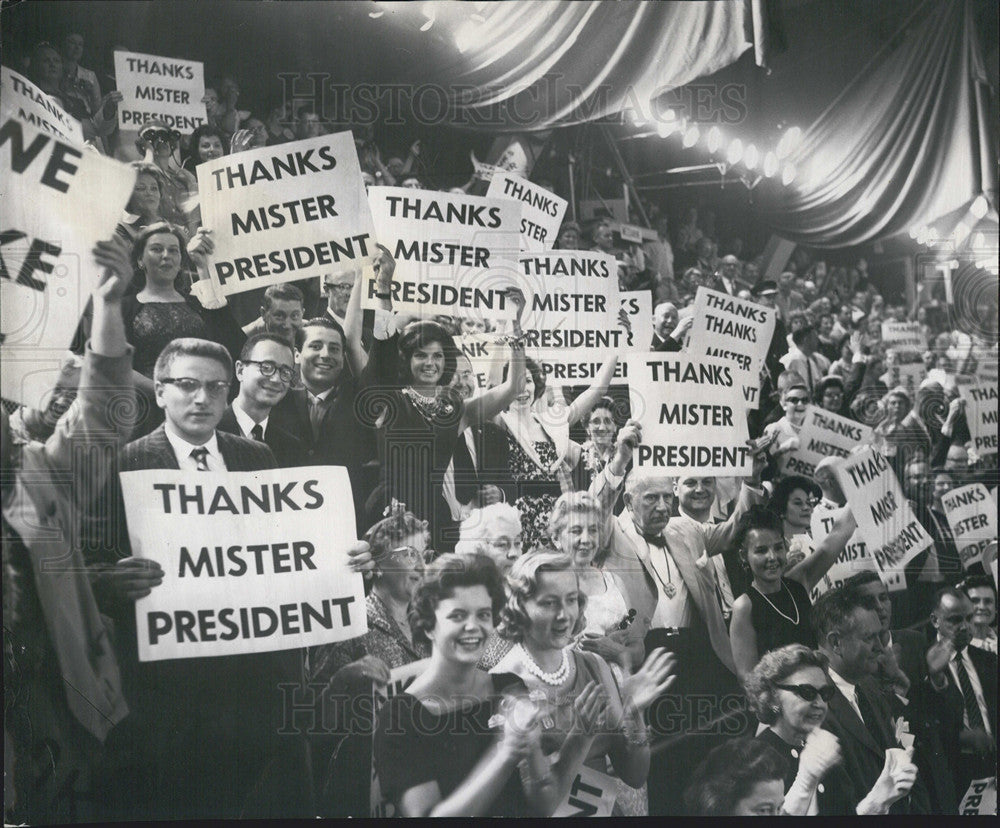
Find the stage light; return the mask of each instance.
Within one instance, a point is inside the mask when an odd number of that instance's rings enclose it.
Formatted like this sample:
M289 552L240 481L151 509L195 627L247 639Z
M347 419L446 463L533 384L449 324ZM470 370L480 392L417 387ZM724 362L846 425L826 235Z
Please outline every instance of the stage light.
M696 144L700 135L700 131L697 125L690 125L685 131L683 137L683 146L686 148L690 148Z
M436 11L435 4L431 2L424 2L421 12L425 19L425 21L420 27L420 31L423 32L429 31L433 26L436 20Z
M679 123L675 120L669 120L666 122L658 122L656 130L660 138L665 138L672 134L679 127Z
M769 178L775 175L778 169L778 159L774 152L768 151L765 157L763 167L763 173L765 177Z
M383 16L385 12L385 9L377 9L369 12L368 16L373 19L377 19Z
M747 169L751 171L755 169L759 160L759 152L755 145L751 143L746 148L744 155L743 162Z
M788 186L795 180L797 172L795 166L789 163L784 166L782 173L782 183L784 186Z
M730 144L727 151L727 162L731 165L737 165L741 159L742 160L744 151L742 141L736 137Z
M915 238L918 244L923 245L927 243L929 231L928 227L924 226L919 228L917 234Z
M913 226L909 229L908 234L911 239L916 239L919 231L919 227Z
M478 39L478 27L475 23L469 22L464 22L455 30L455 42L456 46L461 53L465 53Z
M711 154L715 154L720 149L722 137L721 132L717 126L713 126L708 132L706 142L708 150Z
M793 150L797 147L801 139L802 132L799 127L793 127L785 132L778 144L776 151L777 156L780 160L791 154Z
M989 203L984 195L980 194L973 202L969 210L976 219L982 219L987 214L989 207Z

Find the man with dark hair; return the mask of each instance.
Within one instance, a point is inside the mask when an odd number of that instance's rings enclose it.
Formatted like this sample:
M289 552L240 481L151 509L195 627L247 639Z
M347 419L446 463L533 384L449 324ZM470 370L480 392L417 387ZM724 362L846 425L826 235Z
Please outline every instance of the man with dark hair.
M814 325L807 321L804 325L795 329L793 326L792 339L794 346L785 357L785 363L787 370L797 373L804 379L811 399L813 397L817 386L826 375L830 367L830 361L818 351L819 345L819 335Z
M837 692L831 700L823 727L838 737L846 771L859 791L870 791L891 769L894 759L886 751L900 747L892 714L892 706L875 679L884 649L881 623L871 601L852 590L837 588L820 595L812 609L812 618L819 649L829 660L829 674ZM911 791L892 806L890 813L925 813L930 809L926 791L919 776Z
M928 650L926 657L930 686L943 696L941 738L949 757L957 796L963 797L973 779L996 775L997 655L970 644L973 630L974 608L968 596L957 587L947 586L937 593L930 616L931 625L935 632L935 640Z
M271 411L286 395L295 379L294 347L291 342L271 333L261 333L250 337L244 346L235 367L237 379L240 383L240 390L236 398L223 414L218 426L219 430L249 438L270 446L280 467L305 465L305 443L296 436L270 421Z
M259 318L244 326L244 333L249 337L259 333L266 332L293 342L302 326L304 309L304 297L301 290L292 283L281 283L267 287L263 295Z

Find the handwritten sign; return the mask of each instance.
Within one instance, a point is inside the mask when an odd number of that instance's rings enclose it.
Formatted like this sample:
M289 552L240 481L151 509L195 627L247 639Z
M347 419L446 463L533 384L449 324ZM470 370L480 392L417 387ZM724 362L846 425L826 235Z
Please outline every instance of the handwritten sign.
M117 89L123 94L123 100L118 106L118 124L121 129L136 131L151 120L162 121L179 132L188 133L208 122L204 100L205 92L203 63L126 51L115 51L114 58Z
M37 408L52 388L65 353L100 272L91 252L97 242L111 238L134 186L136 172L124 164L66 142L63 138L14 118L7 118L0 127L0 227L0 346L2 397Z
M363 635L367 630L362 576L349 570L347 550L356 540L353 510L337 507L352 500L350 482L344 467L316 466L251 472L201 472L195 476L180 470L126 471L120 474L133 555L158 561L164 570L163 583L135 605L140 660L144 661L276 651L337 642Z
M873 571L879 574L890 591L898 591L906 588L905 580L901 571L894 571L885 575L880 572L869 554L868 549L860 530L856 530L850 538L838 558L813 589L810 596L813 601L821 594L831 589L840 587L847 579L861 571ZM811 536L814 544L817 548L832 530L835 522L835 514L838 510L821 503L814 509L811 519Z
M751 472L752 459L747 445L748 433L742 389L738 383L736 368L729 360L707 357L694 357L681 354L641 353L626 356L632 416L642 424L643 440L635 453L635 467L641 470L654 470L665 475L688 474L695 470L702 476L748 476Z
M901 571L914 557L932 545L933 541L914 515L891 468L883 455L869 446L834 465L835 473L858 525L858 531L865 542L879 573L887 583L890 576Z

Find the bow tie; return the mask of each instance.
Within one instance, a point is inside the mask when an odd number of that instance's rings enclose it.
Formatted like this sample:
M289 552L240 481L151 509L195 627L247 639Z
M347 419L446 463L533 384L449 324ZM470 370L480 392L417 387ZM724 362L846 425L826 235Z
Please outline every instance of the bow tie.
M662 533L641 533L642 537L650 544L662 548L666 548L666 541Z

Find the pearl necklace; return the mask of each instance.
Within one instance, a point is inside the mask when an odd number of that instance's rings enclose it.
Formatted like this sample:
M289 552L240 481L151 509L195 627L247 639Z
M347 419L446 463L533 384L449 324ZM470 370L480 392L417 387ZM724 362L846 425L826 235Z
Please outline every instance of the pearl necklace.
M518 643L517 648L528 672L550 686L559 686L565 681L569 673L570 663L567 649L562 649L562 661L560 667L555 671L550 673L544 672L522 645Z
M800 618L797 604L791 592L787 587L783 579L781 581L781 588L787 591L794 607L795 615L794 620L777 608L773 602L759 589L755 585L751 584L753 587L775 611L779 615L798 627Z

